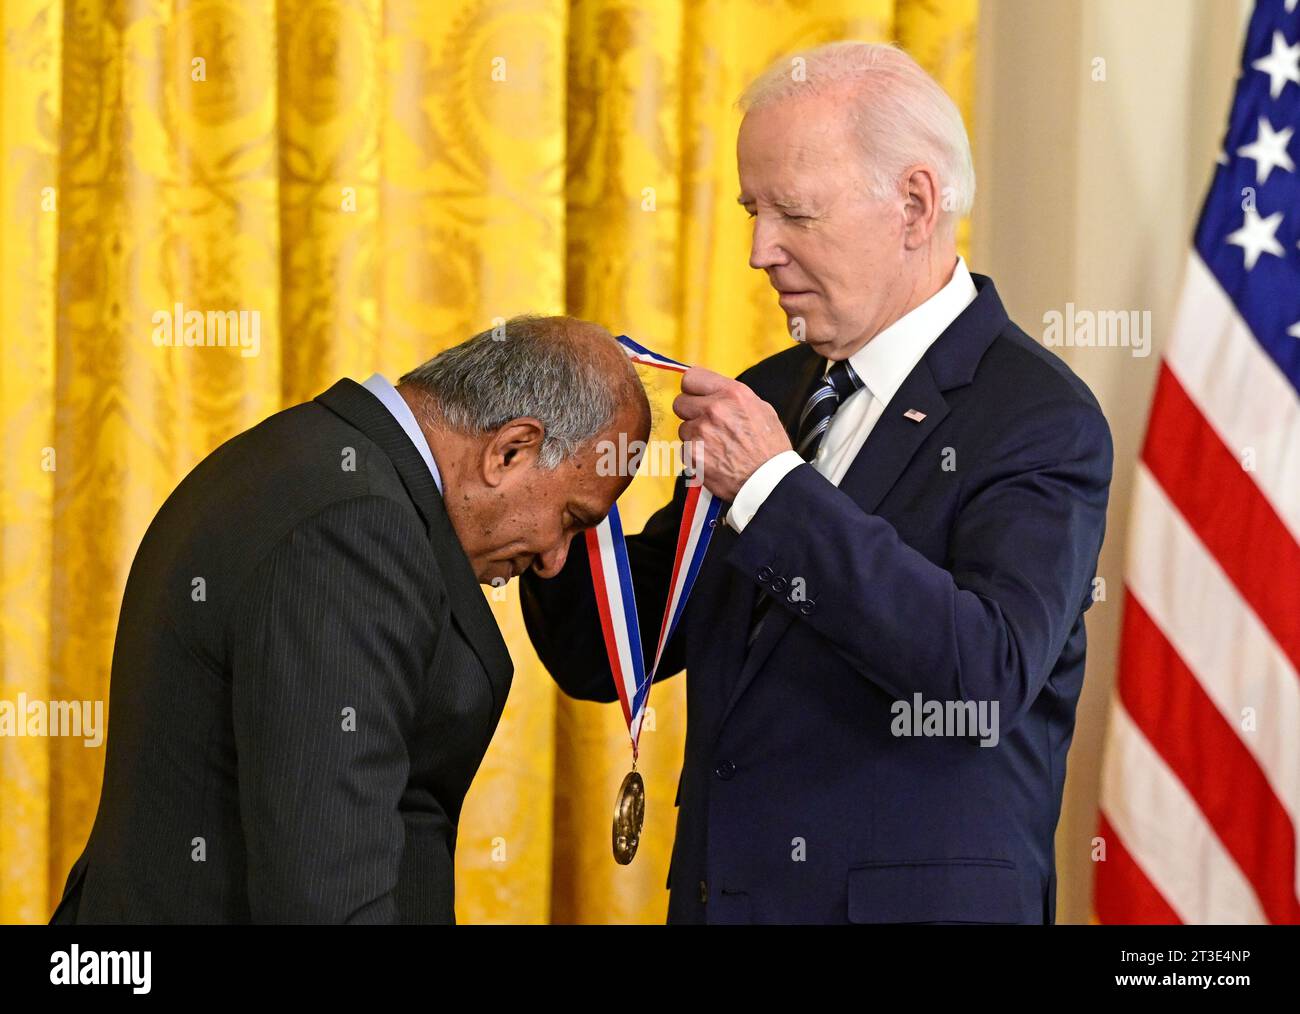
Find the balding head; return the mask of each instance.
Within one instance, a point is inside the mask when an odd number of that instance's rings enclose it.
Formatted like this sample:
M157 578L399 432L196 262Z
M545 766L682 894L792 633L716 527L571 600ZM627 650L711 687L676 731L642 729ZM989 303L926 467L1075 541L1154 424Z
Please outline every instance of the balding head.
M428 440L444 482L444 502L458 537L481 583L501 584L532 566L544 577L553 576L563 565L573 535L598 523L630 482L631 475L602 475L596 467L599 446L607 440L622 446L649 439L650 406L639 376L615 339L600 325L570 317L515 317L437 355L403 377L399 391L412 408Z
M613 424L616 414L642 409L648 431L649 404L637 373L611 334L596 323L566 316L522 315L509 320L443 352L406 374L401 380L432 398L446 426L471 435L492 432L509 420L524 416L538 419L546 431L537 466L552 469Z

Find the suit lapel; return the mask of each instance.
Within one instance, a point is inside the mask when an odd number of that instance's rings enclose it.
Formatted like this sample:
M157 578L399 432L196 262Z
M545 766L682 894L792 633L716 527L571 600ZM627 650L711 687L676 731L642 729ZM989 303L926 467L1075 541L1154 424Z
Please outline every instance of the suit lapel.
M497 715L503 709L513 673L513 664L494 617L451 524L443 500L427 464L397 420L374 395L350 379L342 379L315 400L359 429L388 455L425 525L431 543L435 550L449 598L452 615L488 674Z
M951 411L943 392L968 384L989 345L1009 322L991 279L972 273L978 295L931 346L888 403L838 487L867 513L874 513L912 461L923 443ZM718 732L733 708L795 619L794 613L775 605L767 614L758 637L744 658L717 727ZM811 369L805 367L782 416L793 443L793 428L823 358L813 355ZM731 622L745 632L740 639L741 649L749 627L747 611L743 619ZM925 415L919 422L905 415L911 409Z
M948 404L937 386L927 363L923 359L910 373L884 410L840 483L840 488L868 513L874 513L885 496L895 485L923 442L949 413ZM918 422L905 415L913 409L925 416Z

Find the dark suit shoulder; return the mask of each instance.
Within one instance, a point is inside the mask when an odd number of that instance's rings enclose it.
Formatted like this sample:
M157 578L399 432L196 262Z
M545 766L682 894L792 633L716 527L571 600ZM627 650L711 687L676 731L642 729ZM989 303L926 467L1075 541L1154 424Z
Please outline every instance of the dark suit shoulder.
M190 516L244 517L252 526L242 533L249 555L260 556L291 527L336 502L366 495L389 498L419 516L390 458L369 436L317 403L310 402L281 411L222 445L195 468L172 496L190 505Z
M1009 323L991 344L977 371L977 381L997 386L1018 405L1037 404L1074 405L1101 413L1100 405L1086 383L1057 355L1033 339L1014 323Z
M403 500L408 500L394 466L369 436L314 401L278 412L218 448L192 475L196 476L205 468L214 473L238 470L258 479L263 488L271 488L289 499L285 505L311 514L330 501L368 493Z
M192 470L169 497L148 528L135 559L124 602L124 615L171 617L178 632L216 667L221 662L221 618L252 572L289 533L336 504L372 497L391 502L391 511L371 512L408 516L411 547L429 549L422 521L390 458L367 435L315 402L287 408L221 445ZM198 612L190 607L199 578L208 608Z
M1113 460L1113 442L1106 416L1088 386L1065 362L1013 324L1008 324L988 346L969 385L946 393L964 445L976 467L964 472L974 487L991 474L1076 461L1088 462L1088 468L1109 478Z

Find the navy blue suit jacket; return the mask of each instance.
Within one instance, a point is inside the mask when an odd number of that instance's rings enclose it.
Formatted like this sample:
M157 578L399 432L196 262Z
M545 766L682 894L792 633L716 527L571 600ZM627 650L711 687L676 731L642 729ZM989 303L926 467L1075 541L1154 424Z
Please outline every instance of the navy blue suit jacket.
M1010 322L990 279L974 275L978 294L905 379L838 488L807 464L790 471L739 535L720 523L661 675L688 669L688 724L669 886L671 922L1052 922L1055 904L1054 840L1085 659L1085 619L1105 523L1113 451L1106 421L1089 390L1065 365ZM563 572L550 582L528 574L522 584L526 624L542 659L563 690L578 698L612 701L616 696L599 629L584 546L577 539ZM684 489L679 479L675 497L628 542L644 645L654 645L666 595ZM924 702L997 702L997 745L981 747L978 736L900 736L895 701L914 703L919 692ZM825 361L800 344L758 363L739 378L775 407L791 431ZM757 641L747 653L745 642L757 594L773 600ZM910 408L926 414L919 423L904 416Z

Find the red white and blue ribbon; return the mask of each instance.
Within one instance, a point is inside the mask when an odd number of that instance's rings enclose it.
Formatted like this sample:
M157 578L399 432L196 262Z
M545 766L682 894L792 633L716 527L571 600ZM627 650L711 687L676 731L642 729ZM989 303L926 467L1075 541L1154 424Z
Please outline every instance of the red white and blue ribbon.
M691 367L655 352L639 344L627 336L618 336L616 340L621 344L626 355L634 362L674 372L684 373Z
M722 505L701 484L688 485L670 581L669 592L652 663L647 674L627 549L617 505L613 506L604 521L585 534L597 606L611 669L632 744L634 765L637 757L639 737L651 686L669 639L675 632L698 574ZM636 363L683 374L690 367L648 349L625 336L617 337L629 358Z

